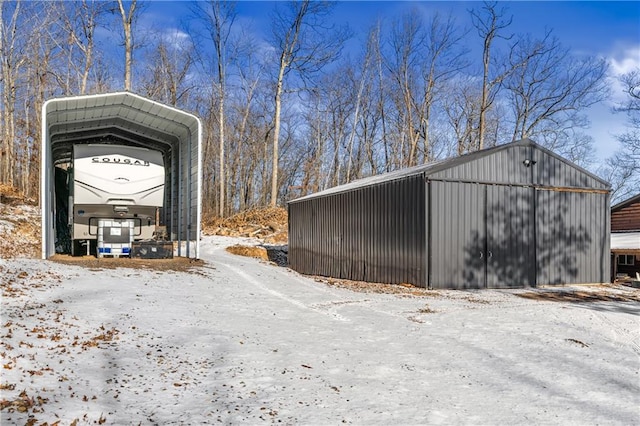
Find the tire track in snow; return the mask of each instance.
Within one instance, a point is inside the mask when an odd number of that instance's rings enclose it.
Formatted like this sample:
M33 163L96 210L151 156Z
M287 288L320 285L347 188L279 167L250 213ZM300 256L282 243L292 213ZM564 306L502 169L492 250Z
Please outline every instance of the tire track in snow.
M261 290L298 307L303 309L308 310L328 316L336 320L347 322L350 321L338 313L320 309L308 305L298 300L285 295L282 293L270 288L250 275L238 268L228 264L222 263L217 263L217 265L224 267L241 277L245 280Z
M609 318L594 310L593 315L597 318L602 322L608 325L610 329L615 337L614 339L609 339L619 346L624 347L628 344L636 354L640 355L640 344L636 341L637 333L627 331L623 329L619 325Z

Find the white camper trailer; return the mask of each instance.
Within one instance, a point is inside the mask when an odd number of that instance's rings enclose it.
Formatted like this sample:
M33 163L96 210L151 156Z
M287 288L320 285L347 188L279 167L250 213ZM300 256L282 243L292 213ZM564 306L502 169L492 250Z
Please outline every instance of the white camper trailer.
M95 244L98 257L106 255L114 256L129 255L134 241L151 239L156 230L158 209L163 207L164 198L165 170L163 157L160 152L144 148L130 146L103 144L86 144L73 146L73 166L71 171L69 203L69 218L72 240L71 248L73 256L88 253L91 244Z

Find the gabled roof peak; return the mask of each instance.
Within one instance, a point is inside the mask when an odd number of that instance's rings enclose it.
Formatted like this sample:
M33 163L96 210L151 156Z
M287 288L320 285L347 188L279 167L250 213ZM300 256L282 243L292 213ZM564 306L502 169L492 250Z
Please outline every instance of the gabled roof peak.
M310 199L351 191L360 188L397 180L413 176L422 175L426 177L434 175L498 153L506 150L521 147L529 147L546 155L566 164L577 171L584 176L588 176L592 181L597 182L602 189L609 188L609 184L603 180L584 169L538 144L530 138L525 138L520 140L501 145L496 146L458 156L432 162L363 178L344 184L330 188L311 194L289 201L290 203Z

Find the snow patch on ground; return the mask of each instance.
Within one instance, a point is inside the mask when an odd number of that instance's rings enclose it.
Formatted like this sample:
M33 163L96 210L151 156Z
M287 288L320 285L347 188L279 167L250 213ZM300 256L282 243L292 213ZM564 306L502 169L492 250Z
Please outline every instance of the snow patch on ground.
M204 237L200 248L206 265L188 272L87 268L31 259L0 260L2 287L2 395L1 424L51 423L106 424L211 424L215 423L354 424L640 424L640 305L623 297L600 302L574 303L520 297L530 290L436 291L420 296L357 292L323 283L264 261L232 255L223 249L233 244L258 244L256 240L242 238ZM638 294L634 288L611 287L608 291L621 296Z
M0 219L0 235L4 234L8 234L12 232L15 228L15 223L10 221Z

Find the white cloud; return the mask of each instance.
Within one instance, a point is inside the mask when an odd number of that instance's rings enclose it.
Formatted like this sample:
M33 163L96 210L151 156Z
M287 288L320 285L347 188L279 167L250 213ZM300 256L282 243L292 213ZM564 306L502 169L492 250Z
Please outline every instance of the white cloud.
M634 70L640 69L640 45L629 47L624 48L612 53L609 58L609 62L610 66L609 75L611 83L612 97L612 103L618 103L624 100L625 94L624 96L623 88L619 81L620 76Z
M640 67L640 44L623 50L616 55L614 54L610 60L611 70L612 75L616 77L629 72Z

